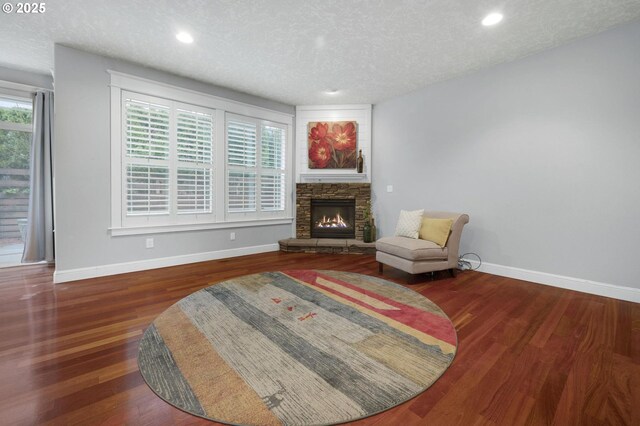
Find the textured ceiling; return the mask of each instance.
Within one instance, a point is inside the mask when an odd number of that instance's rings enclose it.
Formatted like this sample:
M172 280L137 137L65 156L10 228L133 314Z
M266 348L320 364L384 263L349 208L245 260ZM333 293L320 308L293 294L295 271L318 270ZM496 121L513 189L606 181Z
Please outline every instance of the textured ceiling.
M0 66L44 73L53 68L53 44L58 43L105 55L124 59L166 71L291 104L373 103L408 92L432 83L559 45L576 38L596 33L618 24L640 18L640 0L289 0L56 0L46 2L47 11L41 15L0 14ZM502 11L506 19L495 27L484 27L479 23L487 13L496 10ZM191 32L196 41L191 45L183 45L174 38L179 29ZM328 89L341 89L335 96L322 93Z

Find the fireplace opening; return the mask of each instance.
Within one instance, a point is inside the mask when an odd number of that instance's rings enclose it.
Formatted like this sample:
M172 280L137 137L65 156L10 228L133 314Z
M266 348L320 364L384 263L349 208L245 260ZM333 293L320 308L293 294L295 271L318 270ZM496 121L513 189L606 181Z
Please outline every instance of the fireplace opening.
M355 238L355 199L311 199L311 238Z

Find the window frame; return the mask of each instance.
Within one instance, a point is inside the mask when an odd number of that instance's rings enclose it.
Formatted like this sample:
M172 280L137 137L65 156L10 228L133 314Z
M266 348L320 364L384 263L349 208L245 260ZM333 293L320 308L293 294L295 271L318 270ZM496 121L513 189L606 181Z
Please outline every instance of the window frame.
M24 188L28 189L27 197L30 197L31 187L30 188L31 170L31 151L33 143L34 121L34 93L10 89L4 87L0 87L0 99L5 100L18 102L31 105L31 122L27 124L0 120L0 130L11 132L15 132L26 133L28 137L29 154L28 155L28 164L27 168L5 168L6 176L13 176L17 172L19 173L26 170L26 175L20 174L28 178L24 181L27 186L19 186L15 185L9 186L17 189ZM21 180L20 178L15 180Z
M227 171L227 177L231 169L241 171L241 170L254 171L256 176L255 205L255 211L249 212L230 212L227 208L229 204L229 182L227 178L225 181L225 210L226 218L230 220L256 219L280 217L283 213L278 210L274 211L262 210L261 195L262 184L261 179L263 175L273 175L282 173L271 173L263 171L262 160L262 133L263 127L268 126L279 128L285 130L285 164L284 173L285 179L284 186L285 198L284 213L287 209L287 199L286 194L291 191L289 180L289 176L290 168L286 167L289 150L286 140L288 136L286 127L280 123L227 113L225 119L225 148L228 148L228 140L226 132L228 131L228 122L232 121L255 125L256 129L256 148L255 167L239 166L232 166L226 165ZM276 169L263 168L268 171Z
M293 220L293 140L293 115L166 84L114 71L108 70L111 78L111 225L109 229L112 236L187 231L221 228L283 224L291 224ZM214 123L212 177L212 211L210 215L198 214L180 214L181 218L170 220L144 220L147 216L140 216L139 220L126 220L126 168L124 163L126 139L125 134L126 128L123 124L124 105L126 92L192 108L200 108L212 114ZM248 215L227 215L227 208L226 119L227 113L280 126L285 130L285 209L272 214ZM170 201L170 210L178 209L174 202ZM177 167L169 169L172 176L177 172ZM177 179L170 178L171 185L177 185ZM175 122L174 114L177 109L171 108L172 118ZM169 149L174 150L176 145L173 140ZM169 200L174 200L175 192L171 192ZM177 156L173 154L170 158L177 160ZM257 203L261 203L258 194Z
M172 213L171 210L172 204L171 200L173 195L172 186L172 170L171 163L173 139L171 133L169 129L169 149L166 159L154 159L139 157L128 156L126 152L127 148L127 130L126 119L127 111L125 106L130 95L133 100L166 107L168 111L168 126L171 130L172 118L173 112L170 103L166 100L123 90L121 100L121 121L122 161L121 173L122 189L121 194L122 216L122 220L125 226L155 224L162 223L168 220ZM154 167L166 167L168 171L168 205L169 211L165 212L136 215L129 215L127 197L128 197L127 182L128 167L132 165Z
M186 109L201 113L213 115L214 131L212 145L212 153L214 160L216 154L215 119L216 111L209 108L204 108L199 106L138 93L122 89L121 94L121 171L121 192L122 222L125 227L147 226L151 225L155 226L206 223L215 222L215 190L214 185L215 161L208 167L201 163L180 161L177 154L177 111ZM169 152L166 159L153 159L127 156L125 152L127 141L127 129L124 122L126 113L125 105L128 99L162 106L168 108L169 138ZM169 176L168 195L169 210L165 213L154 213L143 215L127 215L127 166L132 164L142 166L148 166L167 167ZM196 213L179 213L178 208L177 173L179 168L192 167L195 165L211 171L210 184L212 195L211 203L212 207L210 212Z

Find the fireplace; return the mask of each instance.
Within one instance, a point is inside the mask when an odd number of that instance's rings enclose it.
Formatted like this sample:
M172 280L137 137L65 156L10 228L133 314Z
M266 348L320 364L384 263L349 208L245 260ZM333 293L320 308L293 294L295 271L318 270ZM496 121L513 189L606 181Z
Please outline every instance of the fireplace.
M354 222L351 223L355 231L349 232L349 237L343 236L347 233L337 238L363 240L364 214L368 202L371 198L371 191L369 183L296 183L296 239L317 239L316 232L312 238L312 232L313 226L318 219L312 220L311 213L312 209L311 205L312 201L325 200L342 202L347 200L350 204L355 201L355 215ZM344 221L350 221L344 212L340 214ZM355 237L352 237L352 232L355 232Z
M355 238L355 199L311 199L311 223L310 225L312 238L344 238L351 239Z

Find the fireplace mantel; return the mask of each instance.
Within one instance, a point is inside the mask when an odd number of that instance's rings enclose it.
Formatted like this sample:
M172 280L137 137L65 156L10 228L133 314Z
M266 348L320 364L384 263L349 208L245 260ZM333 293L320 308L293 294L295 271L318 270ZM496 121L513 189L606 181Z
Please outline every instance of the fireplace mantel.
M304 173L300 173L300 179L302 183L336 183L359 182L368 182L368 175L365 173L359 173L355 172L349 173Z

